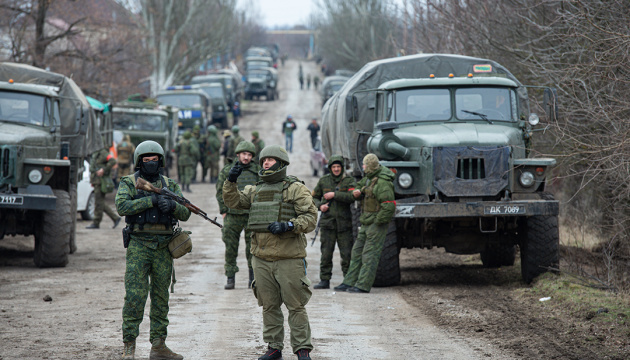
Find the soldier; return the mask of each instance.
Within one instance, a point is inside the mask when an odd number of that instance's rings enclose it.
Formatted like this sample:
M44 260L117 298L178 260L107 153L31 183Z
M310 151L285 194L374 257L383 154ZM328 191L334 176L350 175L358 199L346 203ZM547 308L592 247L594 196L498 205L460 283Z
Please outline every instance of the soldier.
M259 155L261 151L265 146L265 144L263 140L259 138L259 132L257 131L253 131L252 134L252 141L251 141L254 145L255 146L256 154L253 160L252 161L257 164L259 163Z
M306 78L307 89L310 89L311 80L311 76L312 75L308 74L307 73Z
M228 158L227 155L229 149L229 145L232 137L230 131L228 130L224 130L223 133L223 141L221 155L224 156L224 165L228 165L227 164L232 162L233 158Z
M353 242L351 206L355 199L352 193L356 186L354 178L345 174L343 157L339 155L333 155L330 159L328 166L330 173L321 177L312 193L315 204L321 212L319 223L321 230L321 238L320 283L314 286L315 289L329 289L332 275L333 263L333 254L337 243L341 257L341 266L343 275L346 276L349 267Z
M116 160L105 147L100 150L92 154L90 164L90 182L94 188L95 206L95 214L92 224L86 227L88 229L99 229L103 216L104 211L114 223L113 228L117 227L121 219L109 206L106 202L105 198L107 193L114 191L114 185L111 176L111 170L116 164Z
M182 172L181 176L182 188L187 192L191 192L190 185L191 180L194 173L193 168L196 164L196 160L198 156L198 148L192 139L192 135L188 130L182 135L183 139L178 144L176 150L178 154L178 165Z
M135 181L140 177L150 182L157 188L165 187L182 197L179 185L172 180L160 175L160 168L165 166L165 158L163 148L155 141L143 141L137 148L134 154L134 161L136 173L122 178L115 202L118 213L125 216L130 238L126 252L125 293L122 331L124 346L123 359L134 359L136 342L143 317L148 294L151 293L150 326L150 341L152 345L149 359L184 359L181 355L172 352L165 344L167 334L169 303L169 287L173 270L173 260L168 248L168 244L173 234L173 226L179 221L187 221L191 213L187 208L164 196L135 189Z
M121 142L117 144L118 162L118 173L117 182L119 183L121 178L130 174L131 172L131 167L133 159L133 154L135 150L135 145L131 142L130 135L126 134Z
M318 84L319 86L320 79L318 75L314 75L313 81L314 89L317 90L318 88Z
M268 345L268 350L259 360L281 359L284 339L284 319L281 306L284 303L289 313L288 319L292 349L300 360L311 360L309 354L312 349L310 325L305 307L311 296L310 281L306 275L306 239L304 234L313 230L316 222L317 212L310 192L302 182L295 177L286 175L289 159L287 151L278 145L264 147L259 157L262 168L259 173L262 181L259 185L245 187L244 191L239 191L237 181L242 169L237 163L231 170L223 186L223 196L225 204L231 208L251 210L247 228L253 231L251 249L254 274L253 290L259 305L263 307L263 339Z
M201 136L200 131L200 126L196 124L193 128L191 142L197 147L197 151L198 155L195 159L195 162L193 168L193 174L191 179L191 183L196 183L197 167L197 163L201 163L202 168L204 164L203 157L204 150L203 147L204 144L200 141ZM202 177L202 182L205 181L205 172Z
M395 176L393 172L380 164L377 156L370 153L364 157L363 162L365 177L358 182L357 187L353 192L354 197L362 200L362 213L360 219L361 226L356 240L353 246L350 266L342 284L333 288L338 291L345 291L357 293L369 293L374 282L389 223L393 216L395 211L394 189L393 182Z
M205 140L205 152L204 175L209 171L209 179L210 183L216 183L218 178L219 170L219 164L220 156L219 156L221 145L221 141L218 136L217 127L211 124L208 128L208 134Z
M251 242L251 231L246 229L249 216L249 210L245 209L233 209L229 208L224 204L223 197L223 184L231 168L237 163L242 167L243 171L239 177L237 183L239 190L243 190L247 185L255 185L259 180L260 165L251 161L257 153L254 144L247 141L243 141L236 147L236 155L237 159L234 163L226 165L222 170L219 176L216 188L216 197L219 204L220 211L224 220L224 226L222 230L222 239L226 246L225 253L225 274L227 278L227 283L224 289L234 289L235 285L235 274L239 269L236 263L241 232L245 229L245 248L249 271L249 280L248 287L250 287L254 277L251 262L251 254L250 250Z
M226 165L232 161L235 157L235 150L239 143L243 141L245 141L244 138L239 135L239 133L240 129L238 125L234 125L231 129L233 135L229 142L228 149L226 156L227 159L230 159L230 162L226 163Z

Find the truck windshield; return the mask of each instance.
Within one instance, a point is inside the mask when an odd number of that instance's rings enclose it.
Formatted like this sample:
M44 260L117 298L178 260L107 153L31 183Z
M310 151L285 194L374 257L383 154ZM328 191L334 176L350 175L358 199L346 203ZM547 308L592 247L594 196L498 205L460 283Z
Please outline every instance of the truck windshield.
M46 101L44 96L24 93L0 91L0 120L33 125L44 126L49 124L45 117L46 109L45 105Z
M129 113L123 113L115 112L113 117L114 129L119 130L160 131L166 131L167 118L162 116L153 114Z
M157 99L159 103L165 105L169 105L181 108L202 108L202 99L199 95L195 94L164 94L159 96L158 94Z
M272 65L265 61L248 61L246 65L247 69L247 70L260 69L265 67L269 67Z
M224 97L223 92L223 87L221 86L204 86L199 88L202 90L209 96L213 99L220 99Z
M399 90L395 94L396 103L392 119L398 122L408 122L446 120L451 119L451 110L450 91L447 89L441 89L428 88L424 89Z
M247 78L250 79L258 79L262 80L266 79L267 73L266 71L248 71L247 74Z
M455 90L456 112L456 117L461 120L484 119L491 121L516 121L516 97L514 91L508 88L488 87L478 87L474 88L460 88Z

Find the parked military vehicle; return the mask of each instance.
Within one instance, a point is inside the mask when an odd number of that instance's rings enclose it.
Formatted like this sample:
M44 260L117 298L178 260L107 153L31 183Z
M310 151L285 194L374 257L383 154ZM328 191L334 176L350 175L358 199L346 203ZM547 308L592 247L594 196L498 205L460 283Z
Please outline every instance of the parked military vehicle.
M248 72L252 70L260 69L270 67L274 68L273 67L273 63L274 65L273 59L270 57L249 57L245 59L245 71Z
M225 97L225 102L227 103L228 109L233 109L234 103L240 101L240 95L239 93L233 77L231 74L219 73L214 74L198 75L193 77L190 84L196 85L194 84L216 83L216 82L221 83L223 89L223 93Z
M324 79L320 88L320 92L322 99L322 106L338 91L342 88L344 84L348 81L349 77L341 76L329 76Z
M218 82L212 83L204 83L191 85L192 88L201 90L207 94L210 98L212 106L212 113L211 115L212 123L223 129L228 129L229 125L228 114L230 110L225 99L225 95L222 84Z
M156 98L159 104L174 107L179 109L178 118L178 134L182 134L187 130L192 130L195 125L199 125L203 132L209 124L212 114L212 105L210 97L205 92L190 85L179 86L170 86L165 90L158 92Z
M537 132L532 128L539 123L539 116L530 112L528 90L505 68L494 61L463 56L426 54L388 59L368 63L343 86L323 107L323 145L326 156L342 154L355 175L359 175L360 163L364 155L370 152L377 154L383 165L395 172L396 213L389 230L379 266L376 285L384 286L398 283L400 279L398 257L401 248L421 248L444 247L447 252L459 254L480 254L484 267L513 266L517 245L520 249L522 279L528 283L541 273L558 266L559 252L558 215L559 205L545 189L555 159L530 157L532 150L531 137ZM543 105L549 120L557 119L556 97L554 89L545 88Z
M245 85L243 79L243 75L237 70L235 65L232 64L234 68L227 68L216 70L216 73L221 74L226 74L232 76L232 84L234 85L235 101L240 102L244 96L244 87Z
M245 52L244 59L246 59L252 57L272 57L272 56L271 52L267 49L263 47L251 47Z
M245 100L250 100L256 97L265 96L267 101L272 101L277 99L279 95L277 88L278 82L278 74L276 69L269 67L257 69L248 71L246 76L245 95Z
M95 115L83 93L73 80L66 76L23 64L0 63L0 238L9 235L35 236L34 263L39 267L64 267L68 262L68 254L76 251L76 234L77 184L83 173L83 158L103 147L103 140L99 134Z

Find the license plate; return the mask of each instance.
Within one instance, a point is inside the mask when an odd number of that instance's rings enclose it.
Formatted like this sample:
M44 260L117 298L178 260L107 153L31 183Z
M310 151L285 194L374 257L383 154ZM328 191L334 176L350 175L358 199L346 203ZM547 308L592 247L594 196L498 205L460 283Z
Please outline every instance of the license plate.
M495 206L484 206L484 214L489 215L509 215L522 214L526 214L525 206L513 205L499 205Z
M7 195L0 195L0 204L20 205L23 205L23 197L21 196Z

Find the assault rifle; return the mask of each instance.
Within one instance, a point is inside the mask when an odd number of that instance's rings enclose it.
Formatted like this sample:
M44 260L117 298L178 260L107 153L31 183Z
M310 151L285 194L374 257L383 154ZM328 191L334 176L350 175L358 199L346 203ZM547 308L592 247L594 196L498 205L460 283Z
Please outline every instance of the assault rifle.
M205 212L185 198L174 193L165 187L161 188L157 188L147 181L141 178L137 178L135 189L151 192L165 196L186 207L193 213L200 216L206 220L217 226L221 228L224 226L216 221L217 217L214 219L209 218Z
M312 239L311 246L313 246L316 240L318 234L320 230L320 225L321 219L323 215L323 212L319 211L319 215L318 220L316 226L314 235ZM328 205L331 203L329 202L326 204Z

